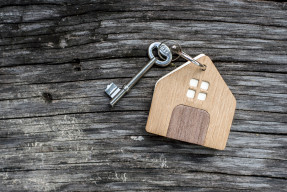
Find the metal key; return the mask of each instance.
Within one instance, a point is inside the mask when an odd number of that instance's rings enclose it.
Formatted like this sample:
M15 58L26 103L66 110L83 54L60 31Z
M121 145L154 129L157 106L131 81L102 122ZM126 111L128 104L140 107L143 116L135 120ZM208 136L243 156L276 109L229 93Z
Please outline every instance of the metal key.
M159 42L154 42L149 46L148 53L150 60L129 82L120 89L113 83L109 84L106 89L105 91L112 99L110 103L111 106L114 106L125 94L129 92L129 91L139 80L151 67L155 64L162 67L165 67L169 65L172 59L172 54L168 46ZM162 61L157 59L153 54L153 50L157 48L160 51L161 55L164 55L166 59Z

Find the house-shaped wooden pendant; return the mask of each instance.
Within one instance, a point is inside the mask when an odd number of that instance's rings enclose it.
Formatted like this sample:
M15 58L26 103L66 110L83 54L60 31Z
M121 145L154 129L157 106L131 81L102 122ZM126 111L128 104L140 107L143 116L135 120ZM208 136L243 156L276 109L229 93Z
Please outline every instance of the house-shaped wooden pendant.
M204 72L201 68L190 62L184 64L160 79L156 83L149 115L146 127L146 131L155 134L187 142L221 150L225 148L236 107L236 100L235 98L209 57L202 54L194 58L199 62L208 66Z

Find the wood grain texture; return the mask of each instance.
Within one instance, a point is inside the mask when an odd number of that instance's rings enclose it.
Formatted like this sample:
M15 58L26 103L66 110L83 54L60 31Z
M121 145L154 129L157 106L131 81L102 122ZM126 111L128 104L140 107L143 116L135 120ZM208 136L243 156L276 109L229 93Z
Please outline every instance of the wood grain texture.
M0 187L1 191L151 191L275 191L286 191L287 128L287 63L287 6L285 2L269 1L145 1L132 2L128 1L51 0L47 1L31 0L0 1L0 177ZM166 68L153 67L130 92L112 110L108 105L109 99L104 92L105 86L111 82L123 85L148 62L147 49L152 42L173 39L180 41L185 52L193 56L204 53L212 59L223 78L237 99L237 108L227 145L224 152L148 134L144 130L148 115L155 83L161 77L185 62L181 60Z
M201 63L207 66L206 70L204 71L199 67L191 62L187 62L181 66L159 79L156 83L152 101L146 128L148 132L164 136L166 136L168 131L169 125L174 108L179 105L183 105L192 107L206 111L209 115L209 123L206 135L204 139L204 146L222 150L225 148L229 134L233 119L236 106L236 100L215 66L209 57L202 54L194 58ZM187 91L192 88L195 92L194 98L187 97ZM208 90L201 89L202 82L208 82L209 84ZM200 93L206 93L206 99L203 101L197 98ZM191 87L190 82L192 79L197 80L198 84L195 87Z
M178 105L173 109L166 137L167 137L187 142L202 145L204 145L204 143L210 120L210 116L209 116L208 112L204 111L204 110L188 106L182 105Z

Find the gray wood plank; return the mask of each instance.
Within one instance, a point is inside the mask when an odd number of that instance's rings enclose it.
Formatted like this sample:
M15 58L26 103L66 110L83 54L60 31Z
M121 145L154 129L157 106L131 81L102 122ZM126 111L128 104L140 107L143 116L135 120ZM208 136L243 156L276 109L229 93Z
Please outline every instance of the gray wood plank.
M75 0L19 1L4 1L0 3L0 173L0 191L180 191L286 191L287 167L287 45L287 3L278 1L154 1L149 0L136 2L128 1L84 0L80 2ZM180 59L167 68L154 67L114 108L108 106L109 99L104 92L106 85L112 81L122 86L148 61L146 49L151 42L172 39L180 42L185 52L193 56L203 53L211 57L219 71L237 99L237 107L226 150L219 151L165 138L147 133L144 131L155 82L161 77L182 64L184 60Z

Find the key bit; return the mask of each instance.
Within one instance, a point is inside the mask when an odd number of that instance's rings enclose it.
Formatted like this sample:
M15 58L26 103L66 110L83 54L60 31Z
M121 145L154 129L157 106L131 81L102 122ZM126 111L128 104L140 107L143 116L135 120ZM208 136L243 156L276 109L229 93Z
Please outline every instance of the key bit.
M119 93L121 89L119 89L114 83L112 83L106 86L108 87L105 89L105 91L112 99L118 94L118 91Z

